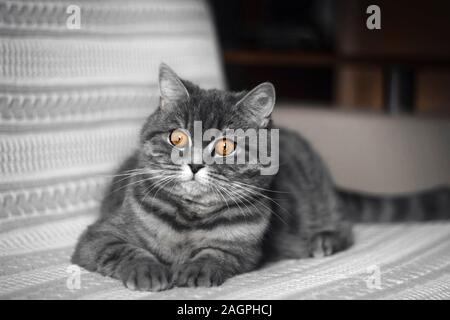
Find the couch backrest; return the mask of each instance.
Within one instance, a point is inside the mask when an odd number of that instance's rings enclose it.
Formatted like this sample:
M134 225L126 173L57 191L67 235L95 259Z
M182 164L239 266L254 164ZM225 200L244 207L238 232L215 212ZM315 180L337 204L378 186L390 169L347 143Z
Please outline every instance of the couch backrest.
M298 131L308 138L320 153L330 168L337 184L352 189L370 192L391 194L415 191L441 185L450 185L450 120L444 119L421 118L408 116L393 116L343 111L328 111L289 105L278 105L275 109L274 115L276 122Z
M144 118L154 110L159 99L157 81L159 63L164 61L182 76L206 87L223 87L223 77L210 13L204 1L191 0L129 1L109 0L49 1L30 0L6 1L0 0L0 9L3 19L0 28L0 230L7 230L26 224L60 218L68 215L87 214L96 211L105 185L116 166L136 145L139 129ZM76 29L79 8L80 28Z

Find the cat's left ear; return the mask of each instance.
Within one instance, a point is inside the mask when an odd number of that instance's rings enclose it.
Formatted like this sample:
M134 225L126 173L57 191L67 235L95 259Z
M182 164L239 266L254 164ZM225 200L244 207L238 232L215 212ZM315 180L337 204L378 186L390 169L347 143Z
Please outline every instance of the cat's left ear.
M251 118L262 127L265 127L268 123L274 107L275 103L275 99L276 95L274 86L270 82L266 82L259 85L246 94L236 105L238 107L246 111Z
M186 88L178 76L169 66L164 63L161 63L159 69L159 85L161 97L161 106L163 107L170 103L175 103L181 100L189 98L189 94Z

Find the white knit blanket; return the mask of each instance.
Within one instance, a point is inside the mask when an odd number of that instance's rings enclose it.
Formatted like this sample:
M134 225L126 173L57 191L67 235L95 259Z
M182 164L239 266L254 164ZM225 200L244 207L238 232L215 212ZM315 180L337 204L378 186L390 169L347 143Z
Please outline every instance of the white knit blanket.
M78 277L77 268L71 267L69 260L77 237L92 220L91 214L61 219L45 224L15 229L0 235L0 298L5 299L450 299L450 224L433 223L408 225L404 224L384 225L357 225L356 230L356 243L351 249L327 258L283 261L231 279L218 288L178 288L158 293L129 291L118 281L82 270Z

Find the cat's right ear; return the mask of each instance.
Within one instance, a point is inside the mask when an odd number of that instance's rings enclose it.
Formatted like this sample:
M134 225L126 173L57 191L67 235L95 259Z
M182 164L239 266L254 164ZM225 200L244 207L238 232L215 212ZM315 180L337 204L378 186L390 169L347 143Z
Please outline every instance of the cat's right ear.
M169 66L164 63L161 63L159 69L159 84L161 100L161 108L171 103L175 103L181 100L189 99L189 94L186 88L178 76Z
M252 120L256 122L259 126L264 127L268 124L275 104L275 88L270 82L266 82L259 85L246 94L239 102L235 105L240 108L242 113L247 113L247 118Z

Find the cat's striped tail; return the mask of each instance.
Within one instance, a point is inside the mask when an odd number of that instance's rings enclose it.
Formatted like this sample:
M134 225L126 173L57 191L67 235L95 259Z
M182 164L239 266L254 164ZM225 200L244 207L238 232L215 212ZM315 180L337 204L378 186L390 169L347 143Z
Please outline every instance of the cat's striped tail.
M444 220L450 219L450 187L439 187L428 190L404 195L384 196L379 196L340 189L338 189L338 194L342 201L346 213L351 221L360 222L392 222L415 221Z

